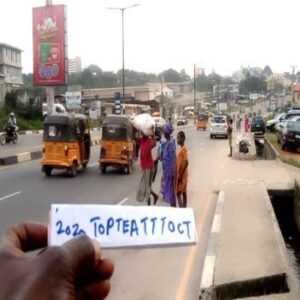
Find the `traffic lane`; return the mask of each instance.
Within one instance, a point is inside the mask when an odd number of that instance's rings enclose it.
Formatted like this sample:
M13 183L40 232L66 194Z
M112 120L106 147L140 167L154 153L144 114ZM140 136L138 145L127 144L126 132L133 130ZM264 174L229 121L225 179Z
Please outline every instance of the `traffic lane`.
M215 190L219 183L225 168L228 151L228 140L222 139L210 140L208 131L197 131L193 129L185 130L187 137L186 145L189 152L188 206L193 207L194 211L198 240L198 245L161 247L146 247L111 250L104 251L104 255L112 258L115 263L115 271L112 281L112 288L108 299L162 299L191 300L198 299L203 264L206 252L207 240L209 235L217 197ZM124 205L138 205L135 199L136 191L132 191ZM156 192L160 190L161 164L153 188ZM157 206L167 206L160 197Z
M16 144L11 144L13 143L3 145L2 147L0 144L0 157L3 157L17 154L25 152L30 152L37 151L42 149L42 144L43 136L42 132L37 134L32 134L18 135L18 140ZM101 131L97 130L93 131L91 131L91 135L92 139L101 138Z
M136 189L137 183L140 176L140 171L137 163L135 163L132 175L126 175L118 169L108 168L107 174L103 175L99 173L98 157L100 149L99 145L92 148L90 162L86 170L80 169L76 178L72 178L67 175L65 171L55 170L51 177L46 177L41 171L40 161L36 161L20 164L0 171L0 199L15 193L20 192L8 198L0 200L0 237L6 228L13 224L29 220L39 221L44 223L48 223L48 213L52 203L98 204L116 204L123 200L128 195L132 189Z

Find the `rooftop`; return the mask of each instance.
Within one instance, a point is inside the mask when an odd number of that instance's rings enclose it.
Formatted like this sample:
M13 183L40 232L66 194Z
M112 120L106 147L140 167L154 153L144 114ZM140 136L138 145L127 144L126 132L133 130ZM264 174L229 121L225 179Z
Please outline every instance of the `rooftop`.
M296 84L293 88L293 92L300 92L300 84Z
M19 48L5 43L1 43L0 41L0 47L4 47L9 48L20 51L21 52L22 52L24 51Z

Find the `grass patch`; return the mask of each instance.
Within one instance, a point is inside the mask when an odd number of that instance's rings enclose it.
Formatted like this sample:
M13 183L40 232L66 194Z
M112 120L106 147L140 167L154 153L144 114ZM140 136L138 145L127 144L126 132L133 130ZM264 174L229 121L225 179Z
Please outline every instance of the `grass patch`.
M265 137L272 143L277 143L277 137L275 133L271 133L269 132L265 134Z
M286 163L295 167L300 168L300 162L297 161L290 157L281 157L282 162Z

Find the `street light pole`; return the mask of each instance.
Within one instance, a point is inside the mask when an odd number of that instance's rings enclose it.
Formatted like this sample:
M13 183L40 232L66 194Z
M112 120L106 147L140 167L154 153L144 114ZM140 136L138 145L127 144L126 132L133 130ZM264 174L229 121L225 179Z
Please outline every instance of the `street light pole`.
M122 96L121 107L122 107L122 102L125 103L125 51L124 40L125 42L124 33L124 11L130 8L135 7L141 5L138 3L130 6L119 8L115 8L113 7L107 8L113 10L117 10L121 11L122 23ZM121 112L123 113L123 109L121 108Z

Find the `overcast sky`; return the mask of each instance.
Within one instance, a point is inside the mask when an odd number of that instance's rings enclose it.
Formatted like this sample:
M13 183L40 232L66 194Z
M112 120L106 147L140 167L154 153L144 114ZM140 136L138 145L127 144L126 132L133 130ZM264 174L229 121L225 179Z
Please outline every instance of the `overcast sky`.
M169 68L173 68L179 71L184 68L191 76L193 64L204 67L209 74L213 69L221 75L229 75L241 66L256 66L263 67L268 64L274 72L290 71L293 64L300 68L299 58L300 52L299 24L300 0L136 0L53 0L53 4L66 4L68 11L68 27L69 59L80 55L84 68L90 64L96 64L106 71L116 71L122 67L121 44L121 15L119 11L108 10L107 7L123 7L140 2L140 6L129 9L125 13L125 68L141 71L158 73ZM32 7L45 6L45 0L0 0L1 7L0 30L0 41L19 47L24 51L22 55L24 73L32 72Z

